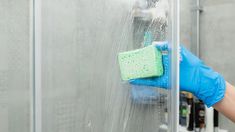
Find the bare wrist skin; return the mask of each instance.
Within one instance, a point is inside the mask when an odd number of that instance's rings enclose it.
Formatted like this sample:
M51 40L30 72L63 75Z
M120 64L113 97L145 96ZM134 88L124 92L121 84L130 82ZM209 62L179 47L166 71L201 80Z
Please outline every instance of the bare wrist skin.
M218 111L224 115L228 118L235 123L235 90L234 86L233 86L227 82L226 83L226 89L224 97L220 102L216 103L213 107Z

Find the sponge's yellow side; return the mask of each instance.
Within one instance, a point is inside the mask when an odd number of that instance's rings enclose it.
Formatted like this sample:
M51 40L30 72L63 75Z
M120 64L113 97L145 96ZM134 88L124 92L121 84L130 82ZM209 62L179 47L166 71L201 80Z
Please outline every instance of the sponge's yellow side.
M121 74L123 80L127 80L141 78L152 77L157 76L161 76L163 73L162 59L162 55L160 51L155 48L156 47L152 45L141 49L121 53L119 53L118 58Z

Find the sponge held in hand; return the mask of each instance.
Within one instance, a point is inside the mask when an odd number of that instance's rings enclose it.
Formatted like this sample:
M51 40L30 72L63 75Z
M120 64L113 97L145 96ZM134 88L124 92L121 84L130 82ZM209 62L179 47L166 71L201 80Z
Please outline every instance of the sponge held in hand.
M123 80L127 80L141 78L152 77L157 76L161 76L163 73L162 59L162 55L160 51L152 45L149 46L144 48L126 52L120 53L119 52L118 58L121 74L121 76Z

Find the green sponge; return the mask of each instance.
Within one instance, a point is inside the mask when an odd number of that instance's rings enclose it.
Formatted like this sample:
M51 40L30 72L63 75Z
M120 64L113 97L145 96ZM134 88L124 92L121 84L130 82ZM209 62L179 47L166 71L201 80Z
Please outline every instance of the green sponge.
M120 53L119 52L118 58L121 74L123 80L127 80L141 78L152 77L157 76L161 76L163 73L162 59L162 55L160 51L155 48L155 46L151 45L144 48L126 52Z

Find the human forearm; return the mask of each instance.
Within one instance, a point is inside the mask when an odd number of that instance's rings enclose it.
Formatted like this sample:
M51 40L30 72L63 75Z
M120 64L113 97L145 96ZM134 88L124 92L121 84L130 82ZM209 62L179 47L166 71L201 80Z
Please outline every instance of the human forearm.
M235 122L235 89L232 85L227 82L226 85L226 89L224 97L221 101L217 103L213 106L216 110L220 112L228 118L234 122Z

